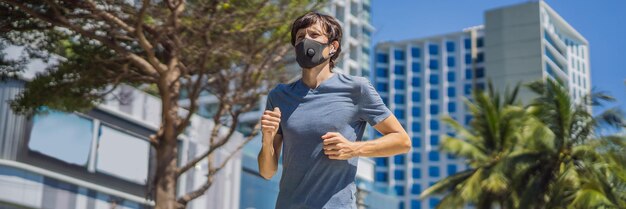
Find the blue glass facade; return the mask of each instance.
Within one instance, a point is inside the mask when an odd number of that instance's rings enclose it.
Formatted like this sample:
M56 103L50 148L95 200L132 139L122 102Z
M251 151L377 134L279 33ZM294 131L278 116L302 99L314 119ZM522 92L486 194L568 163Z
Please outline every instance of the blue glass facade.
M393 156L393 167L380 164L379 169L384 168L389 169L383 174L390 174L390 177L401 182L388 182L387 177L380 176L376 179L387 182L401 194L406 196L415 197L424 189L437 180L446 176L454 174L465 168L458 163L460 159L451 158L448 154L440 151L441 136L453 132L446 124L441 121L442 116L448 115L461 121L466 120L466 108L462 106L464 100L471 92L474 84L479 88L484 85L485 72L483 64L484 60L484 53L479 50L476 57L473 61L469 51L471 44L471 39L463 37L456 39L429 40L422 42L396 46L390 48L379 48L380 53L392 53L386 58L387 62L379 62L375 60L377 67L394 66L393 78L377 77L377 82L386 84L393 83L388 91L381 91L381 98L389 95L394 97L394 106L390 107L402 123L406 122L413 144L413 150L402 157ZM438 202L438 198L429 198L422 200L412 198L401 205L411 208L429 208L430 203ZM484 45L483 41L475 40L477 45ZM406 178L414 179L413 183L407 183ZM400 70L398 66L402 66L404 73ZM398 94L411 97L406 98Z

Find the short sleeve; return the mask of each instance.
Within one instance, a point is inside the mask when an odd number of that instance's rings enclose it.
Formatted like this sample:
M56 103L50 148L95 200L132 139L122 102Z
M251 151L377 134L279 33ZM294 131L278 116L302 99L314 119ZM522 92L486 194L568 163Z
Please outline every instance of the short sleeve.
M273 110L275 106L276 105L272 103L271 94L270 92L267 97L265 110L268 110L273 111ZM277 134L283 135L282 134L282 125L279 125L279 128Z
M358 95L358 114L360 118L368 123L372 126L377 124L391 115L391 111L384 103L382 99L376 90L368 79L364 78L360 83L360 95Z

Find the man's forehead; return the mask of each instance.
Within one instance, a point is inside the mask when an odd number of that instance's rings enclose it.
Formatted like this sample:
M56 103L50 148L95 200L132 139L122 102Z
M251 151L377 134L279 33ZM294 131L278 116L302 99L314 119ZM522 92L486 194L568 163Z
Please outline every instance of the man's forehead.
M302 33L308 30L308 31L321 33L322 32L321 29L321 23L317 22L306 28L302 28L298 30L298 33Z

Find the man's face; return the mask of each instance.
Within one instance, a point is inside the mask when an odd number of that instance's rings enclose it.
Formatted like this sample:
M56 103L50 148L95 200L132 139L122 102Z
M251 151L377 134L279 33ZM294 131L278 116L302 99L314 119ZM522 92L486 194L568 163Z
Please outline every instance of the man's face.
M325 35L324 35L321 23L318 22L306 28L299 29L296 34L295 46L299 43L305 38L311 39L321 43L327 43L329 38Z
M304 38L312 39L313 40L323 44L327 44L328 42L328 38L323 31L323 29L322 24L318 22L306 28L299 29L296 34L295 46L296 45L304 40ZM330 47L325 47L322 53L322 56L326 58L330 56L330 52L334 52L337 47L338 47L338 42L334 40Z

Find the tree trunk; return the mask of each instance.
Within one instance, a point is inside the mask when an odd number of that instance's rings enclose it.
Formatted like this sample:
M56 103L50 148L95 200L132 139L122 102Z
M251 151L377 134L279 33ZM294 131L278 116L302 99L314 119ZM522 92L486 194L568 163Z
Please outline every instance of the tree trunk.
M179 120L178 111L179 111L178 100L180 88L180 81L178 80L179 70L170 70L162 79L159 83L159 91L161 95L162 103L162 118L160 130L161 135L158 139L156 162L157 166L155 180L156 194L155 209L173 209L180 208L177 202L177 179L176 175L177 171L178 152L176 126Z
M161 144L157 150L157 158L156 189L156 205L155 209L177 209L176 192L177 183L176 176L177 146L175 139L173 140L161 140Z

